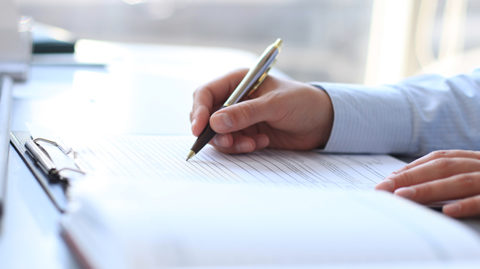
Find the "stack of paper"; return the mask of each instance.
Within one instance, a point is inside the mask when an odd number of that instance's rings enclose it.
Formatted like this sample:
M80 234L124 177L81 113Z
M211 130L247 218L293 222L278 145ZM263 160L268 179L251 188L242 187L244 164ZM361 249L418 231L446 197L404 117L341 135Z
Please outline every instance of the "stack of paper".
M379 266L388 263L429 263L478 261L480 254L480 240L472 231L457 222L431 210L383 192L359 189L371 188L386 175L403 164L388 156L352 155L327 155L316 152L263 151L258 153L242 155L224 155L206 147L192 162L184 162L185 154L192 142L192 138L143 136L122 136L75 143L81 163L88 172L87 178L76 183L69 194L73 202L62 223L64 236L85 265L101 268L227 267L306 266Z

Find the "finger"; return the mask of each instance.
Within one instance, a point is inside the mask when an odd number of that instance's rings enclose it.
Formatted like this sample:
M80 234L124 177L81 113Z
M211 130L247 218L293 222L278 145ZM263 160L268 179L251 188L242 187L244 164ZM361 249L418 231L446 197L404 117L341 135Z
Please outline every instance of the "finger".
M218 133L229 133L238 131L263 121L274 121L282 117L277 108L282 105L281 102L272 101L268 96L263 96L258 98L247 100L231 106L222 109L214 113L210 119L211 128Z
M190 120L192 124L191 128L194 135L197 136L202 132L205 127L212 112L219 107L219 104L223 102L240 82L245 74L246 70L241 70L237 71L234 71L199 88L194 92L193 99L193 105L192 110L190 113Z
M389 191L391 192L401 187L409 186L418 184L438 179L446 178L458 174L480 171L480 160L467 158L440 158L438 159L434 159L430 161L389 176L382 182L376 186L376 189Z
M216 145L215 146L216 149L224 153L233 154L247 153L252 152L255 150L256 146L255 140L252 138L239 133L234 133L236 134L232 134L233 138L233 142L231 146L227 147L224 147Z
M225 153L232 154L248 153L253 151L262 149L267 147L269 143L269 139L267 135L263 134L258 134L251 136L244 135L240 133L236 133L232 135L233 139L233 143L226 147L219 144L215 141L213 144L217 150Z
M465 173L452 176L447 178L429 182L409 187L400 188L395 191L395 194L420 203L428 203L455 199L467 197L478 194L480 193L480 172L475 172L471 173Z
M268 147L270 143L269 137L265 134L256 134L256 135L252 137L254 138L256 145L255 150L260 150Z
M444 206L442 210L444 214L445 214L452 217L458 218L465 217L476 216L480 215L480 195L460 200L449 204Z
M240 132L221 134L217 133L214 137L210 142L212 145L224 148L228 148L233 146L235 138L240 136L241 135L242 135L254 138L254 136L258 134L258 130L257 126L252 126L250 127L245 129Z
M394 174L399 173L412 168L420 165L435 159L445 158L458 157L477 159L480 159L480 152L476 151L464 150L440 150L438 151L434 151L408 164L399 170L392 173Z
M246 70L238 70L230 73L226 75L212 81L200 87L194 92L193 97L193 104L192 111L194 116L196 109L200 106L205 106L211 109L216 105L223 104L223 103L244 77L246 73Z
M223 148L229 148L233 146L233 139L234 141L232 134L218 134L212 139L211 143L214 147L215 146Z
M199 106L196 110L195 114L192 116L191 121L191 130L194 136L199 136L205 128L209 120L210 114L210 113L209 109L205 106Z

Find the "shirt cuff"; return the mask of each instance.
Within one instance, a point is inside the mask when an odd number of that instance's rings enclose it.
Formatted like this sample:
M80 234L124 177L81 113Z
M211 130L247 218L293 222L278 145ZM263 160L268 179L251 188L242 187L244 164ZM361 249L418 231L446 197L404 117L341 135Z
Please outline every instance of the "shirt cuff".
M400 154L409 153L411 148L412 134L412 117L410 107L405 95L397 88L393 86L389 86L369 87L357 85L326 83L312 83L313 85L325 90L330 97L333 105L334 113L334 121L330 137L324 149L326 151L333 152L366 153L398 153Z

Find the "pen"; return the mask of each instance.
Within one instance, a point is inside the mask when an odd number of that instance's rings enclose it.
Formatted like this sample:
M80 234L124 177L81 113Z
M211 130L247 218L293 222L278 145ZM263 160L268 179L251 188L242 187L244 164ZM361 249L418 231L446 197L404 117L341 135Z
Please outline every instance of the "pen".
M253 93L263 81L266 77L274 61L280 50L282 43L282 39L278 39L266 49L257 62L247 73L220 109L224 108L237 103L246 95L249 95ZM216 134L208 122L207 125L198 137L191 149L187 157L187 161L200 151Z

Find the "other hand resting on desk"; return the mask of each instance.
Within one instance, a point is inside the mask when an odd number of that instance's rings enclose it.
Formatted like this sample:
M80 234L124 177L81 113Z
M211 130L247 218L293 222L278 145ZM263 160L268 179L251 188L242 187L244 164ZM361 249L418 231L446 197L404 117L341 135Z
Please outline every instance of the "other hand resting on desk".
M416 160L388 176L384 181L377 185L376 189L389 191L401 196L423 204L454 199L462 199L443 206L443 212L448 215L454 217L463 217L476 215L480 215L480 151L456 150L447 150L445 151L435 151Z

